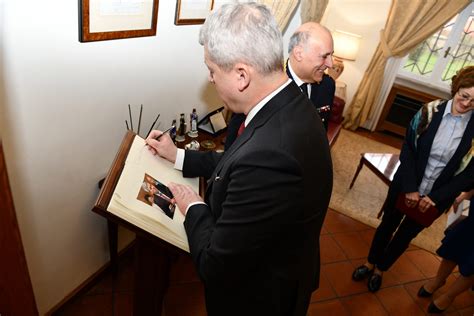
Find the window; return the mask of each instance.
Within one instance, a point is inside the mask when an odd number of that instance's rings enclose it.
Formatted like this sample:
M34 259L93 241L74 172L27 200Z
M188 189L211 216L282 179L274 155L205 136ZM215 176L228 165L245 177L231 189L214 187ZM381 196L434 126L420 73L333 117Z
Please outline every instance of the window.
M474 24L473 20L474 10L474 3L472 3L447 23L433 35L415 48L403 59L399 73L403 77L409 79L409 78L446 89L450 84L452 76L460 69L473 63Z

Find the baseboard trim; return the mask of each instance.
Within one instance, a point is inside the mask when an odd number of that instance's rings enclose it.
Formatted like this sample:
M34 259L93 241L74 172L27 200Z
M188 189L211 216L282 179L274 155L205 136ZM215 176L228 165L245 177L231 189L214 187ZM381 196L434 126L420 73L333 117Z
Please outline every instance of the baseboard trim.
M102 277L111 269L111 262L109 261L83 282L70 293L64 297L61 301L54 306L47 312L46 311L45 316L51 316L58 311L64 306L71 301L77 297L80 296L90 290L93 286L97 284ZM118 261L123 256L133 250L133 247L135 243L134 239L130 244L123 248L118 254Z

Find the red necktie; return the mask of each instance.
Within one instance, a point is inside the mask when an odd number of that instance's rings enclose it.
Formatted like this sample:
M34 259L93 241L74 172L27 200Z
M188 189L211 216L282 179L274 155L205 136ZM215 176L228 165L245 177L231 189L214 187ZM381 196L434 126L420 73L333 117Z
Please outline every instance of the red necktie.
M245 128L245 119L241 124L238 130L237 135L238 136L240 136L243 132Z

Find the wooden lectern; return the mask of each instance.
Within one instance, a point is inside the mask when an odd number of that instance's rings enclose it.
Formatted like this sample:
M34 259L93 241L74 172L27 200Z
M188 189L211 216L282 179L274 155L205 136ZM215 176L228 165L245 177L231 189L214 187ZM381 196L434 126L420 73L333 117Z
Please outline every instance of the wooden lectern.
M123 169L134 138L136 134L128 130L123 140L110 169L103 183L97 200L92 210L106 218L108 225L109 248L111 265L114 272L117 271L118 224L136 233L134 261L134 300L133 307L135 316L161 315L163 306L163 299L169 284L169 275L171 263L177 260L178 256L190 256L186 252L170 244L129 222L107 211L108 206ZM226 133L220 134L217 138L207 134L200 133L198 138L190 138L186 135L186 141L177 145L182 148L185 144L194 139L200 142L212 140L216 145L215 149L223 149L222 142ZM201 178L200 187L201 196L203 194L205 181Z
M117 246L118 224L136 233L134 267L134 301L133 305L134 315L161 315L163 304L163 299L169 283L169 273L171 264L179 255L188 254L180 249L165 242L159 238L111 213L106 211L125 164L126 159L136 133L128 131L123 140L119 150L105 179L98 198L92 210L106 218L108 222L108 227L110 254L110 258L112 266L115 272L117 268Z

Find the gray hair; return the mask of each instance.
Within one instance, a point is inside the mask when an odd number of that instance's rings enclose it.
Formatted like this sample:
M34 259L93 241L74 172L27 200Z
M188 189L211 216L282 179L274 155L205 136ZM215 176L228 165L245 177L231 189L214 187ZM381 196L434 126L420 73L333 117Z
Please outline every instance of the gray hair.
M254 3L241 3L224 5L219 9L211 14L206 20L200 31L199 38L199 43L206 47L209 59L223 70L228 71L237 63L241 62L255 67L260 74L269 74L275 71L281 71L283 68L283 46L281 33L274 18L269 10L266 6Z
M305 31L296 31L290 38L288 48L288 53L291 53L294 48L295 47L299 45L305 47L306 43L307 43L310 36L309 32Z

